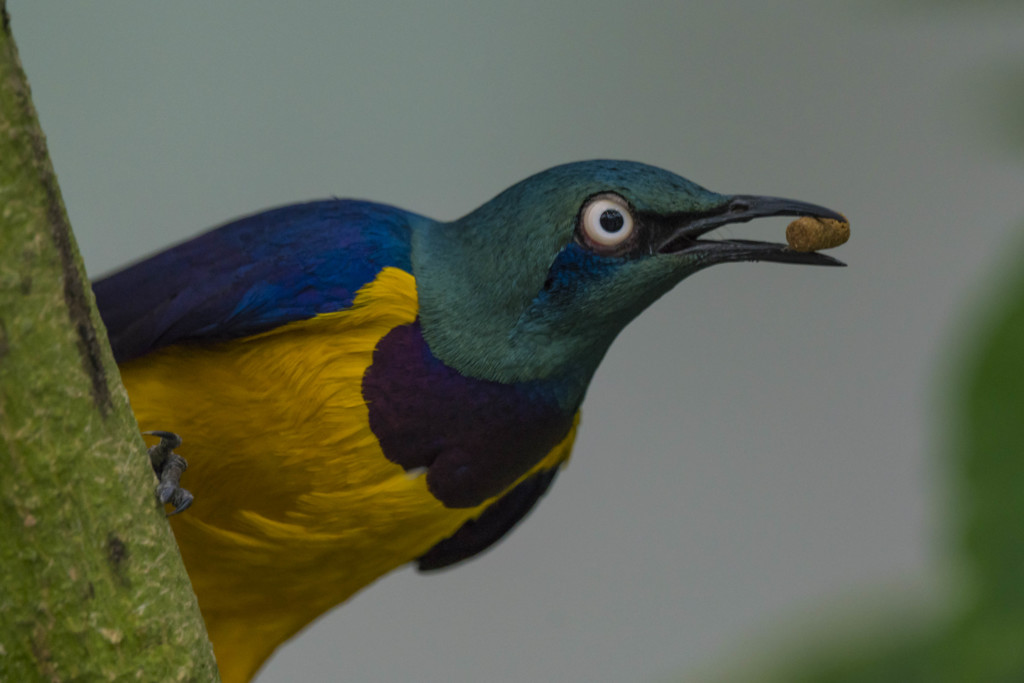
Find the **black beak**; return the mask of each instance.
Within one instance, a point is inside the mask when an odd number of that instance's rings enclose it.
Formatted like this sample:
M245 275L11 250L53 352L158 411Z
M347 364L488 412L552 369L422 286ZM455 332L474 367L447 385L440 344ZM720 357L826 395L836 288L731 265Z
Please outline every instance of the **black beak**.
M805 202L783 198L749 195L733 195L724 205L710 212L688 217L681 226L675 227L657 250L661 253L699 256L706 266L715 263L738 261L767 261L799 264L841 266L846 264L831 257L815 252L800 252L792 250L785 244L745 240L702 240L701 236L723 225L745 222L758 218L777 216L807 216L833 219L845 222L846 218L831 209Z

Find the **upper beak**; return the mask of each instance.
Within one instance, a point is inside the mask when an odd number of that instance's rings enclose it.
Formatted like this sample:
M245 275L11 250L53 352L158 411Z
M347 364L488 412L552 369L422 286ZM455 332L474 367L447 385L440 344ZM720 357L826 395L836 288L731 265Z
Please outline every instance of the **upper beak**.
M841 261L816 252L800 252L792 250L785 244L745 240L704 240L698 239L704 234L726 224L746 222L756 218L776 216L807 216L832 219L847 222L842 215L828 208L805 202L783 198L751 195L733 195L722 205L713 211L690 217L685 223L672 230L657 249L661 253L699 255L706 265L731 261L769 261L801 264L843 266Z

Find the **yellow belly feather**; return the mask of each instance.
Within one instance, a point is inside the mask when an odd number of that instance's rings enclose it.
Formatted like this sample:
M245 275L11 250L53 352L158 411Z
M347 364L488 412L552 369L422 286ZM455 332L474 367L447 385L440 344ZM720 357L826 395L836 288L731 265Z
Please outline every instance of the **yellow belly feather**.
M225 683L247 682L279 644L331 607L383 575L416 558L480 513L491 501L472 509L447 509L428 492L425 475L414 476L386 459L369 427L369 415L361 391L361 379L378 341L394 327L413 322L418 312L414 277L399 269L387 268L359 291L351 308L283 326L268 332L220 344L172 346L120 366L141 429L175 431L185 440L179 451L190 463L182 484L196 495L190 510L172 518L172 524L202 610ZM574 428L531 472L559 465L567 461L575 433Z

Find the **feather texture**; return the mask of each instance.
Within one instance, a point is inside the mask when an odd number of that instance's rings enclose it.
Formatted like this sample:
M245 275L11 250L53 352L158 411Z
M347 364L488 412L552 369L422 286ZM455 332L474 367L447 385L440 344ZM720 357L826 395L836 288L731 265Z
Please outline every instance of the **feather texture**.
M93 283L93 289L118 363L183 340L222 340L251 335L293 321L347 308L360 288L375 277L381 268L391 266L410 272L409 233L413 224L430 220L386 205L350 200L325 200L282 207L236 220Z
M381 338L396 327L414 322L417 314L416 284L409 273L389 266L356 294L350 308L287 324L259 334L225 342L173 345L120 365L140 428L151 431L171 424L186 439L179 451L190 463L187 482L197 501L189 511L171 521L210 632L225 683L248 680L274 648L322 613L386 573L421 556L482 513L496 498L468 508L447 508L428 489L425 473L408 471L386 458L371 427L360 383ZM549 453L516 483L539 471L557 468L568 458L575 432L574 425Z

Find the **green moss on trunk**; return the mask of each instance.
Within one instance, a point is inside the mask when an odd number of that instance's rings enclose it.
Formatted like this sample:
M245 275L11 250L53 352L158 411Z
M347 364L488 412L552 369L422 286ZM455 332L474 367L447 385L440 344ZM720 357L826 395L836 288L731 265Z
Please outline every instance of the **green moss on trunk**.
M210 645L170 529L153 495L154 479L89 289L11 34L5 1L0 0L0 349L0 681L182 680L204 681L217 679Z

